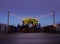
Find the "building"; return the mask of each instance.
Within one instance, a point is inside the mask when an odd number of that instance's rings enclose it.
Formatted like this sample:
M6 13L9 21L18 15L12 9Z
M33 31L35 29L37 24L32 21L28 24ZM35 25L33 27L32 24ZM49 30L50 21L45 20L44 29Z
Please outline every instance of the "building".
M54 25L56 29L56 31L60 31L60 24L54 24Z
M1 24L0 22L0 33L2 33L6 32L6 24Z

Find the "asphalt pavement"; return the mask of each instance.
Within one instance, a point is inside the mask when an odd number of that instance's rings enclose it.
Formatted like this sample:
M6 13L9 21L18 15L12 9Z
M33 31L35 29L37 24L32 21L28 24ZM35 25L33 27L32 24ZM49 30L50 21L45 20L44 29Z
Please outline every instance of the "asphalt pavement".
M11 33L9 34L0 34L0 44L60 44L60 34L56 34L48 33Z

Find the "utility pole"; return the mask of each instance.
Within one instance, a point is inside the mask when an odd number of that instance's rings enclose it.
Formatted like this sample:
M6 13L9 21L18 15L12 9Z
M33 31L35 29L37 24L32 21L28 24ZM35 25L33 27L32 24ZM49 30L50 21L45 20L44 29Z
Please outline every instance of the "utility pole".
M53 24L54 28L53 26L53 32L56 32L55 21L55 17L54 10L52 11L53 13Z
M9 25L9 14L10 12L8 10L8 27Z
M52 11L53 15L53 24L55 24L55 17L54 10Z
M11 12L8 11L7 21L6 32L8 32L9 28L9 13Z

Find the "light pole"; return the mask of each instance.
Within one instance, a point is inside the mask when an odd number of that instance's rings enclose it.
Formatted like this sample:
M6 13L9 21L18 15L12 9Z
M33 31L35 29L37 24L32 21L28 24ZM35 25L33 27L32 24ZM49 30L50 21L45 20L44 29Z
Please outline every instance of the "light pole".
M54 10L52 11L53 15L53 26L55 23L55 17Z
M56 32L56 27L54 26L55 24L55 17L54 10L52 11L53 13L53 32Z
M9 25L9 14L10 12L8 10L8 27Z
M7 21L6 32L8 32L9 28L9 13L11 12L8 11Z

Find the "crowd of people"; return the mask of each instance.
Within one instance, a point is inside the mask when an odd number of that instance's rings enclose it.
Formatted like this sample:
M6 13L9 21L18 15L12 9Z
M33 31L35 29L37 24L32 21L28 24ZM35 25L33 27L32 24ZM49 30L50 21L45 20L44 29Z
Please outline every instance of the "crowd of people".
M22 26L18 25L17 27L13 26L9 26L8 32L25 32L23 33L32 32L40 32L41 30L40 26L36 25L38 26L34 26L30 27L27 25L20 25Z
M23 26L18 25L17 27L13 26L9 26L9 28L8 32L11 33L12 31L12 33L16 32L25 33L38 33L42 32L53 33L59 33L59 31L57 31L55 27L53 25L49 26L40 27L39 25L30 27L27 25L21 25Z

